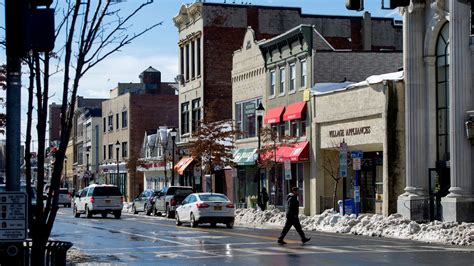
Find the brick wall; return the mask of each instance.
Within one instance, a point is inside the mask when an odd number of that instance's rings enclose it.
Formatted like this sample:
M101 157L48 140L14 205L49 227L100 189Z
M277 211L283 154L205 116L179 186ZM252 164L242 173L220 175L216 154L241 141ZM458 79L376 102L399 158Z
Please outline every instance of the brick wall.
M232 100L232 86L231 82L232 60L232 56L234 51L240 48L244 36L247 28L232 28L210 27L204 27L204 38L204 76L206 77L204 81L204 110L214 101L220 106L227 106L230 108L222 108L218 113L218 119L228 119L232 118L232 110L231 106Z
M161 95L135 94L130 96L129 125L130 129L129 144L129 158L133 158L134 156L138 156L142 145L144 133L146 129L157 129L159 126L178 127L178 95ZM130 196L138 194L143 187L143 172L137 172L135 173L129 172L130 182Z

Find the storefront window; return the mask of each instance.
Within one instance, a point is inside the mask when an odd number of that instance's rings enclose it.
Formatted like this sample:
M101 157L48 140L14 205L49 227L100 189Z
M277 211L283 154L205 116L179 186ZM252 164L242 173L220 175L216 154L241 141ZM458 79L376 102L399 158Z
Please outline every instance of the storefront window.
M246 138L255 137L257 133L257 119L255 110L261 100L261 98L244 102L236 103L235 109L236 115L235 113L236 123L236 128L244 134L240 134L238 138Z
M276 172L274 166L270 172L270 197L271 203L279 207L286 206L286 196L289 194L292 187L299 187L299 195L298 199L299 201L300 207L304 207L304 163L292 163L291 166L292 178L289 182L284 179L284 169L283 164L280 163L276 165Z

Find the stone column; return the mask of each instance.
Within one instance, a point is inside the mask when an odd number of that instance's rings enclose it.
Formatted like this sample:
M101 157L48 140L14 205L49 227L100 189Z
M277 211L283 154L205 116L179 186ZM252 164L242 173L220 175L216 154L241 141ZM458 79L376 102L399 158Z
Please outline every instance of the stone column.
M409 219L417 221L428 220L428 162L427 158L428 150L428 96L427 89L425 85L425 69L423 57L424 46L425 16L424 4L412 0L412 4L407 8L402 8L404 20L403 27L403 47L404 51L403 55L404 65L406 102L405 105L405 120L406 132L405 136L406 146L406 182L405 193L399 196L397 203L397 212Z
M464 1L456 0L449 0L450 18L449 30L450 40L449 52L451 60L449 74L451 80L449 89L450 97L450 176L451 186L448 195L442 199L443 220L460 222L474 221L474 209L473 182L474 178L472 168L473 161L472 146L466 137L464 124L466 120L466 111L474 109L474 103L471 72L470 27L470 4Z

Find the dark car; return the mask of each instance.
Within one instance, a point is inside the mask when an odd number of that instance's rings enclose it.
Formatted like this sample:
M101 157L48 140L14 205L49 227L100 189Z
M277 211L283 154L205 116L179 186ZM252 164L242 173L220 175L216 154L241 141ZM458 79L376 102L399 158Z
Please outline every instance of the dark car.
M189 194L193 193L192 187L184 186L169 186L171 187L166 187L159 191L158 194L154 199L154 214L161 216L162 213L165 213L167 218L173 218L175 211L177 207Z
M133 199L132 206L132 211L135 215L139 212L144 212L147 214L145 215L149 215L153 212L154 204L154 200L155 196L158 196L159 192L159 191L151 189L146 189L148 190L145 190Z

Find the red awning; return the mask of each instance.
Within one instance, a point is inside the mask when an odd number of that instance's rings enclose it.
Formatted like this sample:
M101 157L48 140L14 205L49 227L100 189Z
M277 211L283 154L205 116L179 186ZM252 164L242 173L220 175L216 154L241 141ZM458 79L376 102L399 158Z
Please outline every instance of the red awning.
M291 104L287 107L287 108L284 114L283 120L286 121L298 119L300 119L305 116L304 115L306 110L306 102L299 102Z
M282 121L281 118L283 112L285 108L286 107L274 107L276 108L269 109L264 117L264 124L269 124L278 123Z
M181 175L183 175L185 170L193 160L193 158L191 157L184 157L174 166L174 170L180 174Z
M297 143L280 145L277 148L276 153L276 157L271 151L261 155L263 160L270 159L276 160L276 162L292 161L293 162L305 161L309 161L309 141L304 141L306 142L301 142Z

